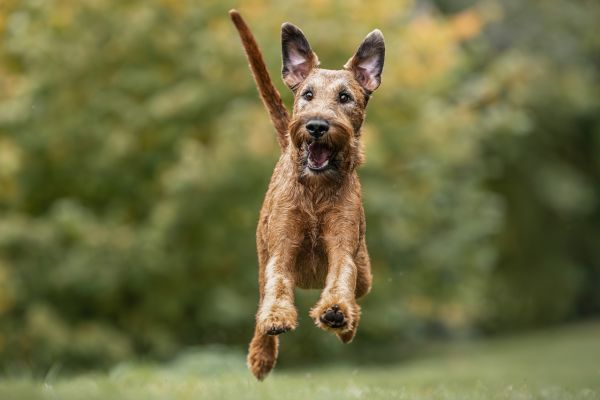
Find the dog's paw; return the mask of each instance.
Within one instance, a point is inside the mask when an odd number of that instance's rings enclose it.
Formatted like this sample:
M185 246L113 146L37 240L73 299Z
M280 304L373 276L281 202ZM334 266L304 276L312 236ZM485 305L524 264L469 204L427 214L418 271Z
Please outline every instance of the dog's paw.
M348 323L347 319L342 311L341 312L338 304L334 304L323 313L319 317L320 322L332 328L340 328L344 327Z
M269 309L261 310L259 313L257 320L257 327L262 334L273 335L278 335L287 332L296 328L297 324L297 312L294 306L275 305Z
M336 336L344 343L350 343L353 339L355 335L356 331L356 326L355 329L341 333L336 333Z
M251 342L247 358L247 364L251 372L259 380L263 380L273 368L276 362L278 350L278 343L276 338L268 336L260 335L254 337Z
M340 335L344 336L339 338L346 343L352 339L360 313L360 308L354 300L350 301L345 301L334 297L327 300L323 299L311 310L310 315L313 319L318 327L327 331L332 331Z
M264 380L265 378L274 367L276 362L277 361L269 357L263 357L259 354L253 354L248 356L247 361L248 367L253 375L260 381Z

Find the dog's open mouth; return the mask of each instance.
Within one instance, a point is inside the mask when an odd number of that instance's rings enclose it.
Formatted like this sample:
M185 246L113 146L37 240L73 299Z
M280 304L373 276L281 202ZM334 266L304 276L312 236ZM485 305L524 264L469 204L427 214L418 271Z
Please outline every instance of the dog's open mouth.
M310 169L314 171L322 171L326 169L330 164L333 155L333 151L327 144L319 142L313 142L308 144L307 150L308 150L307 164Z

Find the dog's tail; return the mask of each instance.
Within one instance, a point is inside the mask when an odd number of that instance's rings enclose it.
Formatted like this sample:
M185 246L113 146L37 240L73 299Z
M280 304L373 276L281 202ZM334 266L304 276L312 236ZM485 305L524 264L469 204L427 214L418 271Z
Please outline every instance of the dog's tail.
M254 336L250 344L247 359L247 364L252 373L257 379L262 381L274 367L277 359L278 352L279 338L276 336L272 336L261 333L255 330Z
M277 136L280 147L282 151L288 146L288 128L290 117L278 91L274 86L266 67L260 50L252 33L240 14L236 10L232 9L229 13L231 19L238 31L255 81L261 98L269 113L272 122L277 132Z

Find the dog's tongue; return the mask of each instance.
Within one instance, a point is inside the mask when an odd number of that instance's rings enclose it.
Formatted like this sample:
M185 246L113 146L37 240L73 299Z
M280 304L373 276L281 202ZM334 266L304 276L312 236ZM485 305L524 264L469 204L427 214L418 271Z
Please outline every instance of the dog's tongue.
M322 144L318 143L312 143L309 147L309 156L313 165L316 167L322 166L330 157L330 151L328 147Z

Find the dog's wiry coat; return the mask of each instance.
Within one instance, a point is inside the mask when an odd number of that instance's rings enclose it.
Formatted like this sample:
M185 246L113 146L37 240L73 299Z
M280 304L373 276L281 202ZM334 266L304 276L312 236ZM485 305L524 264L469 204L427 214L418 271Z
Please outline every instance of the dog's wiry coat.
M353 339L359 322L360 308L355 299L367 294L371 286L371 268L365 240L365 220L361 197L361 189L356 170L363 160L360 136L369 96L380 84L385 52L382 33L377 30L370 33L342 70L319 69L319 61L302 32L290 23L282 24L283 80L294 93L294 110L290 120L278 93L272 84L254 38L238 13L232 9L230 15L240 33L257 86L277 131L282 154L274 170L260 215L257 231L257 244L259 264L259 302L254 336L250 344L248 359L249 368L258 379L263 379L275 365L278 351L278 335L293 329L297 326L297 313L294 303L294 288L323 288L320 298L309 314L320 328L334 332L345 344Z

